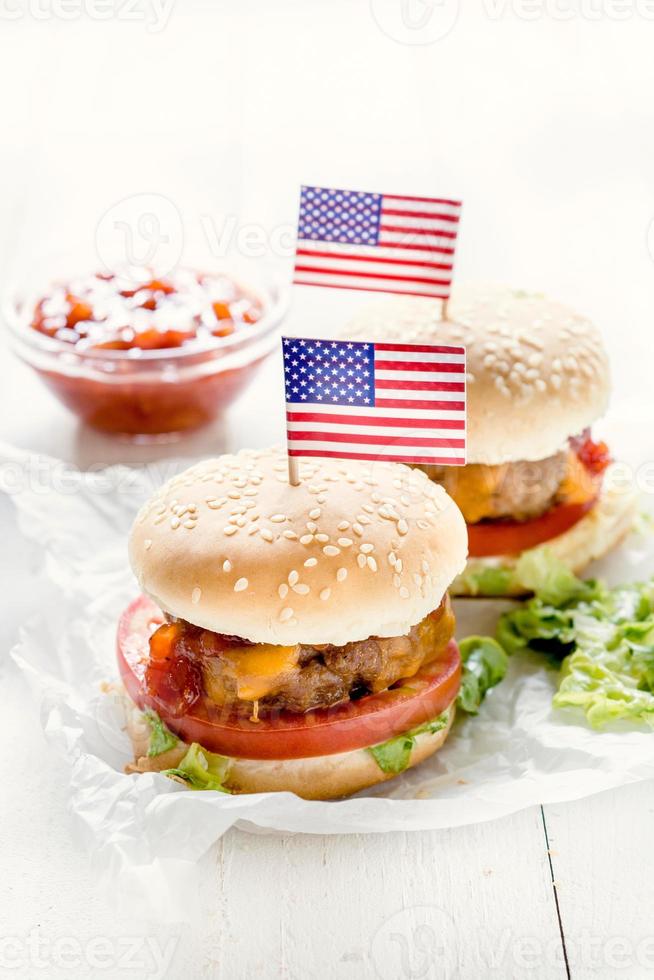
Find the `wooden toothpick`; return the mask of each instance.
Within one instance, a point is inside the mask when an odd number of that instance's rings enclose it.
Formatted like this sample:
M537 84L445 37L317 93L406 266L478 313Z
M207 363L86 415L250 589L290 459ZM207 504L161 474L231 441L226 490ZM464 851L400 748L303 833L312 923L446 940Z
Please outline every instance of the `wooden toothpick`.
M290 455L288 455L288 472L289 484L293 486L299 486L300 482L298 462L297 458Z

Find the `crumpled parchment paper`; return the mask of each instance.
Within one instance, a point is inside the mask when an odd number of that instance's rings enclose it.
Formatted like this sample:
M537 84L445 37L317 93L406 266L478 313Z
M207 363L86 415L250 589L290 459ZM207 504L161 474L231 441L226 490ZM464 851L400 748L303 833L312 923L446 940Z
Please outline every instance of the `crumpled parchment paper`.
M233 823L250 829L332 834L445 828L496 818L531 805L573 799L654 776L654 734L649 730L591 731L580 715L553 710L550 704L558 674L537 656L513 657L507 679L489 695L478 717L458 719L445 747L432 759L385 785L340 802L306 802L288 793L235 796L187 790L159 774L125 775L122 768L131 758L120 698L102 691L103 682L117 681L115 632L118 616L137 590L127 562L126 537L137 507L158 485L189 462L167 462L136 470L122 467L82 474L58 461L6 449L0 452L0 488L11 495L22 534L40 545L50 588L47 602L23 629L12 655L39 701L46 735L59 754L70 781L70 805L95 865L112 881L120 880L122 892L159 897L162 910L170 911L170 894L180 898L193 876L193 864ZM654 571L654 537L633 536L610 561L611 580L629 581ZM458 635L492 631L497 616L507 603L465 599L457 604Z

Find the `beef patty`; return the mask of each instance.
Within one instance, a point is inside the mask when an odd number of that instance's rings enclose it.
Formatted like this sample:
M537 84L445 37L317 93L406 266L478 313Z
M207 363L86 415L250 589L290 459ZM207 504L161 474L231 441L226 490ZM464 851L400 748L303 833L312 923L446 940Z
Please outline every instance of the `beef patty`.
M341 646L309 646L300 644L290 647L253 644L236 637L227 637L179 620L170 660L186 657L201 668L206 696L214 703L223 706L245 701L258 702L261 709L271 708L302 712L319 707L326 707L348 699L382 691L401 679L413 676L422 665L432 659L453 638L454 618L447 596L438 608L410 630L407 636L384 638L373 637Z
M545 459L536 461L522 461L495 466L471 464L462 467L446 466L420 466L430 478L443 486L460 508L468 524L473 524L485 519L497 519L528 520L539 516L556 504L560 487L565 478L569 463L569 451L563 451Z

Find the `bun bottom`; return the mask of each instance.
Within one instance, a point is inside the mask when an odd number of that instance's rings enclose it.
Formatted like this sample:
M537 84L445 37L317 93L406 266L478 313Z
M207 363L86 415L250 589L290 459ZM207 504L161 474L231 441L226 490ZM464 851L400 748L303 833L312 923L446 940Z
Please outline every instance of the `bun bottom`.
M618 545L633 527L637 514L637 497L635 493L604 486L594 507L579 521L564 533L529 551L546 549L578 575L593 561L602 557ZM512 597L528 595L531 591L520 583L518 576L509 577L505 590L494 593L487 587L479 588L479 583L485 571L496 569L514 570L521 555L507 555L485 558L470 558L465 571L454 581L449 590L452 596L498 595ZM486 576L486 582L493 580Z
M367 749L357 749L348 752L302 759L270 760L233 759L225 783L226 788L235 793L291 792L306 800L327 800L341 798L394 778L396 774L384 772ZM125 695L127 720L126 727L134 746L135 762L125 767L128 773L140 773L176 767L185 754L188 746L183 744L156 757L147 757L149 736L144 727L140 711ZM448 707L448 718L445 727L434 733L424 732L415 737L407 768L412 768L436 752L445 743L455 716L455 701Z

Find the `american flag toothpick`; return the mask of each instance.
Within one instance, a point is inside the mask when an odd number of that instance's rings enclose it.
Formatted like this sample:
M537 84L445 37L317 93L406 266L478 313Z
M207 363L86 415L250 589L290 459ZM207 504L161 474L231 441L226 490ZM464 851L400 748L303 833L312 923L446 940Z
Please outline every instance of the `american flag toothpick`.
M357 191L303 186L301 190L297 245L293 281L297 284L416 295L439 298L446 303L451 290L454 254L461 208L461 201L411 196L386 195Z
M466 461L466 410L465 349L456 346L283 338L283 346L289 467L292 460L302 456L403 462L415 464L464 465Z

